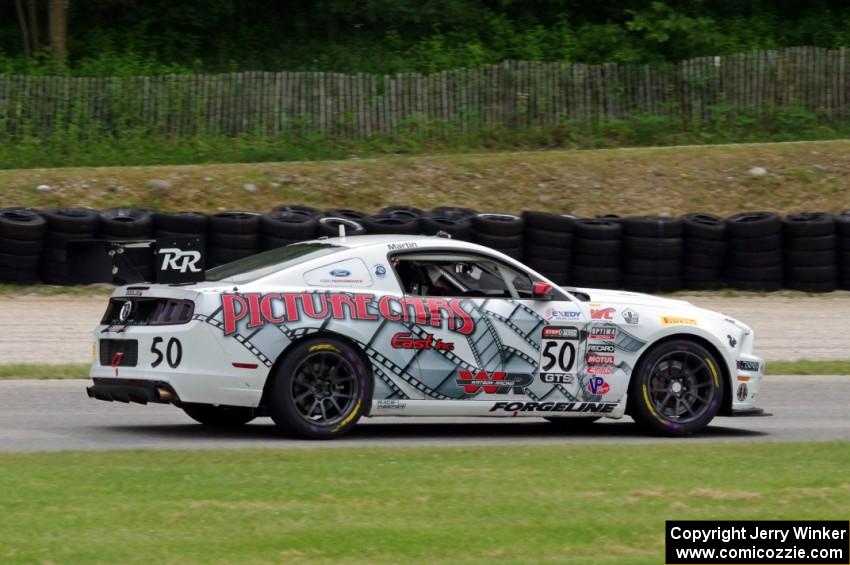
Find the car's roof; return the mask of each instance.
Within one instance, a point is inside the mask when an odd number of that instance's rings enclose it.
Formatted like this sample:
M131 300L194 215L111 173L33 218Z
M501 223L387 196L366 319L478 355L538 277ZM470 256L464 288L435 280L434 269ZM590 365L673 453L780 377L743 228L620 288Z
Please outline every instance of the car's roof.
M451 239L446 237L397 234L387 235L362 235L319 239L313 241L330 244L351 249L360 249L385 246L392 244L415 243L417 249L428 248L460 248L477 249L481 247L469 242Z

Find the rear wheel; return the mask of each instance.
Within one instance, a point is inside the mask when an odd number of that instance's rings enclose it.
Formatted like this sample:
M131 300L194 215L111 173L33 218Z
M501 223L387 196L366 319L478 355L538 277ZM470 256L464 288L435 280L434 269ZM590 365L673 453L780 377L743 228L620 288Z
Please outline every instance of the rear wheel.
M304 341L294 346L288 353L276 372L269 400L269 412L276 424L284 430L295 435L312 439L330 439L346 433L368 409L372 394L372 379L366 363L360 353L355 348L340 340L329 338L317 338Z
M630 385L631 416L642 429L654 433L675 436L688 435L703 430L719 411L723 397L724 381L718 362L710 352L697 343L687 340L676 340L663 343L652 350L642 361L632 377Z
M187 415L198 422L210 427L222 428L237 427L245 424L251 421L256 417L256 413L253 408L243 407L217 406L202 404L185 404L181 407Z

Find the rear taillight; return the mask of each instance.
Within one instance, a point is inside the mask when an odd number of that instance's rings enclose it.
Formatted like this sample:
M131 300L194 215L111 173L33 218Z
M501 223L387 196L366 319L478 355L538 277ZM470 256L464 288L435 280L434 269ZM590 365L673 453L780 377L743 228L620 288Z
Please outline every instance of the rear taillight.
M167 299L157 299L157 302L147 323L151 325L180 324L188 323L191 319L194 308L194 302L189 300Z

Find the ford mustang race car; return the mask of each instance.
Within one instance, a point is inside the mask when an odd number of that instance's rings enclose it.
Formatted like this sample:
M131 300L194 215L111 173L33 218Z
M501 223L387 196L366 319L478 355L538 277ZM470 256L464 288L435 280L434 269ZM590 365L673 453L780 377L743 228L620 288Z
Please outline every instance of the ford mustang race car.
M348 432L363 416L454 416L543 417L557 425L572 426L628 414L644 431L681 436L702 430L716 415L751 415L761 411L755 407L765 364L753 354L753 330L737 320L681 301L628 292L559 287L512 258L480 245L440 237L375 235L320 239L277 248L208 270L203 281L171 284L130 284L116 288L95 334L95 353L88 396L105 401L172 403L203 425L236 426L267 415L285 432L307 438L332 438ZM180 249L169 249L162 266L192 267L174 259Z

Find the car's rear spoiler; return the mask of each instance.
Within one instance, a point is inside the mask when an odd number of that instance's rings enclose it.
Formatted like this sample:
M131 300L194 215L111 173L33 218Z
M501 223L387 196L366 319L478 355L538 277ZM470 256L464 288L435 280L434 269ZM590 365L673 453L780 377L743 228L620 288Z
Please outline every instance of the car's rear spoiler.
M204 238L189 236L134 240L114 240L92 239L69 241L67 249L68 278L70 283L79 284L101 283L130 284L142 282L150 282L172 284L204 281L205 275Z

